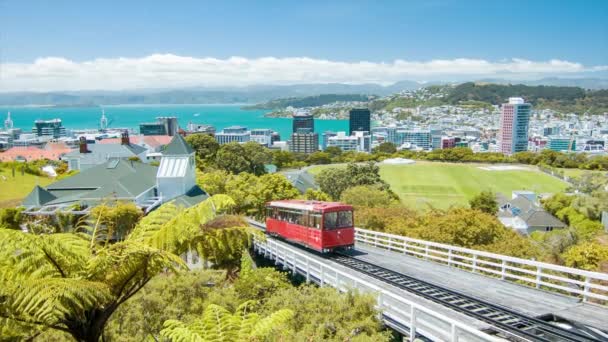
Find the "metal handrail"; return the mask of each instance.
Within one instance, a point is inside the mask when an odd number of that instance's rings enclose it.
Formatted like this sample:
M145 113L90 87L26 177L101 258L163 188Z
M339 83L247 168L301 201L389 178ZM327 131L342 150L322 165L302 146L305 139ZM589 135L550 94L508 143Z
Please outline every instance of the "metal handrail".
M460 247L359 228L356 228L355 238L357 242L416 256L435 262L440 262L452 266L457 266L466 271L488 275L507 281L527 282L537 288L552 289L568 294L582 295L583 302L593 298L604 304L608 303L608 286L598 284L602 282L608 282L608 274L588 271L541 262L481 251Z

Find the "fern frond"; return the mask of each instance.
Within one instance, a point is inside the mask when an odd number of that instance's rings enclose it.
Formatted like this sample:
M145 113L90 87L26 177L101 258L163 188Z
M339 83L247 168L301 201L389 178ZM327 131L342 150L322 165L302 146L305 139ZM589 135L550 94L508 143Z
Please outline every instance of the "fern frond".
M283 309L273 313L269 316L258 321L250 335L252 337L261 339L269 336L269 335L276 327L284 324L291 320L294 316L294 311L287 309Z
M109 287L103 283L78 279L55 278L49 279L30 278L17 281L8 281L2 291L5 299L0 305L0 309L7 317L40 324L53 325L71 321L84 315L85 311L102 306L112 298Z

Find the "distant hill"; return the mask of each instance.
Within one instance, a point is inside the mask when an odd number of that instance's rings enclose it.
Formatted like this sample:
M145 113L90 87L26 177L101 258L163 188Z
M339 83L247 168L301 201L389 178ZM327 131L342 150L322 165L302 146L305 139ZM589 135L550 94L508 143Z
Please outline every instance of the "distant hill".
M245 87L206 88L195 88L168 90L154 90L150 89L126 91L94 91L72 92L50 92L46 93L30 92L0 93L0 105L44 105L67 106L85 106L131 104L204 104L221 103L225 104L238 103L259 103L281 98L313 96L327 94L345 95L364 94L388 95L395 92L420 88L422 84L412 81L402 81L389 86L384 86L376 84L310 84L277 86L273 85L260 85Z
M608 89L608 79L592 78L563 78L554 77L550 78L544 78L536 80L523 81L519 81L500 79L485 79L476 81L478 82L501 84L520 84L532 86L542 85L551 86L579 87L585 89L599 90L602 89Z
M373 95L349 94L324 94L313 96L284 98L272 100L267 102L255 105L242 107L245 109L268 109L272 110L285 108L288 107L301 108L305 107L320 106L337 102L351 102L355 101L360 102L367 102L378 97Z

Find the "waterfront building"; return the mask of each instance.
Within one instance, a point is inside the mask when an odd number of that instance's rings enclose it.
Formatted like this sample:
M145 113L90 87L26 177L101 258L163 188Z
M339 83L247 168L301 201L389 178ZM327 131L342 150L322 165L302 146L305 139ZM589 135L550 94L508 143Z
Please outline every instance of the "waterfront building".
M251 140L251 133L246 127L240 126L231 126L225 128L220 132L215 134L215 139L220 145L232 142L244 143Z
M273 143L281 141L281 137L279 133L274 131L273 130L271 137L271 144L275 144Z
M525 102L523 98L513 97L509 98L509 102L502 105L500 120L500 131L499 135L500 143L500 150L503 154L507 155L528 150L528 133L531 105Z
M13 129L13 122L11 118L11 114L9 111L7 114L7 117L4 122L4 129L8 131L9 130Z
M576 140L570 137L562 136L549 136L548 147L550 150L559 152L564 151L576 151Z
M339 147L342 151L371 152L371 136L368 132L362 131L356 131L351 135L347 137L346 132L339 132L334 136L328 138L328 147L332 146Z
M266 147L270 147L272 144L272 137L273 131L270 129L252 129L250 133L250 137L251 141L254 141Z
M419 148L425 150L431 150L431 134L430 130L426 129L398 129L396 132L396 140L395 144L398 146L401 146L405 144L414 145Z
M321 149L324 150L328 147L329 139L329 138L337 135L337 133L332 131L324 131L322 135L322 141L321 145L322 145Z
M65 127L63 127L61 119L54 119L50 120L36 120L32 129L32 133L39 137L45 137L58 138L67 136Z
M176 117L156 117L157 121L149 123L140 123L140 134L145 135L163 135L174 136L177 134L179 127L178 122Z
M186 135L195 134L206 134L214 136L216 131L215 127L211 125L203 124L198 124L190 122L189 122L187 126Z
M369 109L365 108L354 108L349 111L349 136L355 131L364 131L371 132L371 113Z
M314 132L314 118L312 114L308 113L293 113L292 133L296 133L299 129L307 129L311 131L312 132Z
M291 152L308 154L313 153L317 151L319 147L318 134L308 129L299 129L291 135L291 139L289 143L289 148Z

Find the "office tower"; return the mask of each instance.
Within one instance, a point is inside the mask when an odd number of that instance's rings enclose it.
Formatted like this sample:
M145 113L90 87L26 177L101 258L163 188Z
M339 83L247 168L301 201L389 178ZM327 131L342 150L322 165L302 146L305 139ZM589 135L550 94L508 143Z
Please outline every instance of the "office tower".
M294 113L293 116L293 123L292 132L295 133L300 129L308 129L312 132L314 132L314 118L312 114L306 113Z
M329 145L328 146L329 141L329 138L337 135L337 133L332 131L325 131L322 135L322 148L320 149L325 150Z
M176 136L179 126L176 117L156 117L157 121L149 123L140 123L140 134L145 135L161 135Z
M358 109L354 108L349 111L349 135L351 135L356 131L364 131L371 132L371 115L370 110L366 108L362 108Z
M250 133L250 135L251 141L255 141L264 146L269 147L272 145L272 137L273 131L270 129L252 129Z
M500 131L499 135L500 141L500 151L506 155L510 155L514 153L528 150L528 137L529 119L531 110L531 106L529 103L525 103L524 99L518 97L509 98L509 102L502 105L500 121Z

